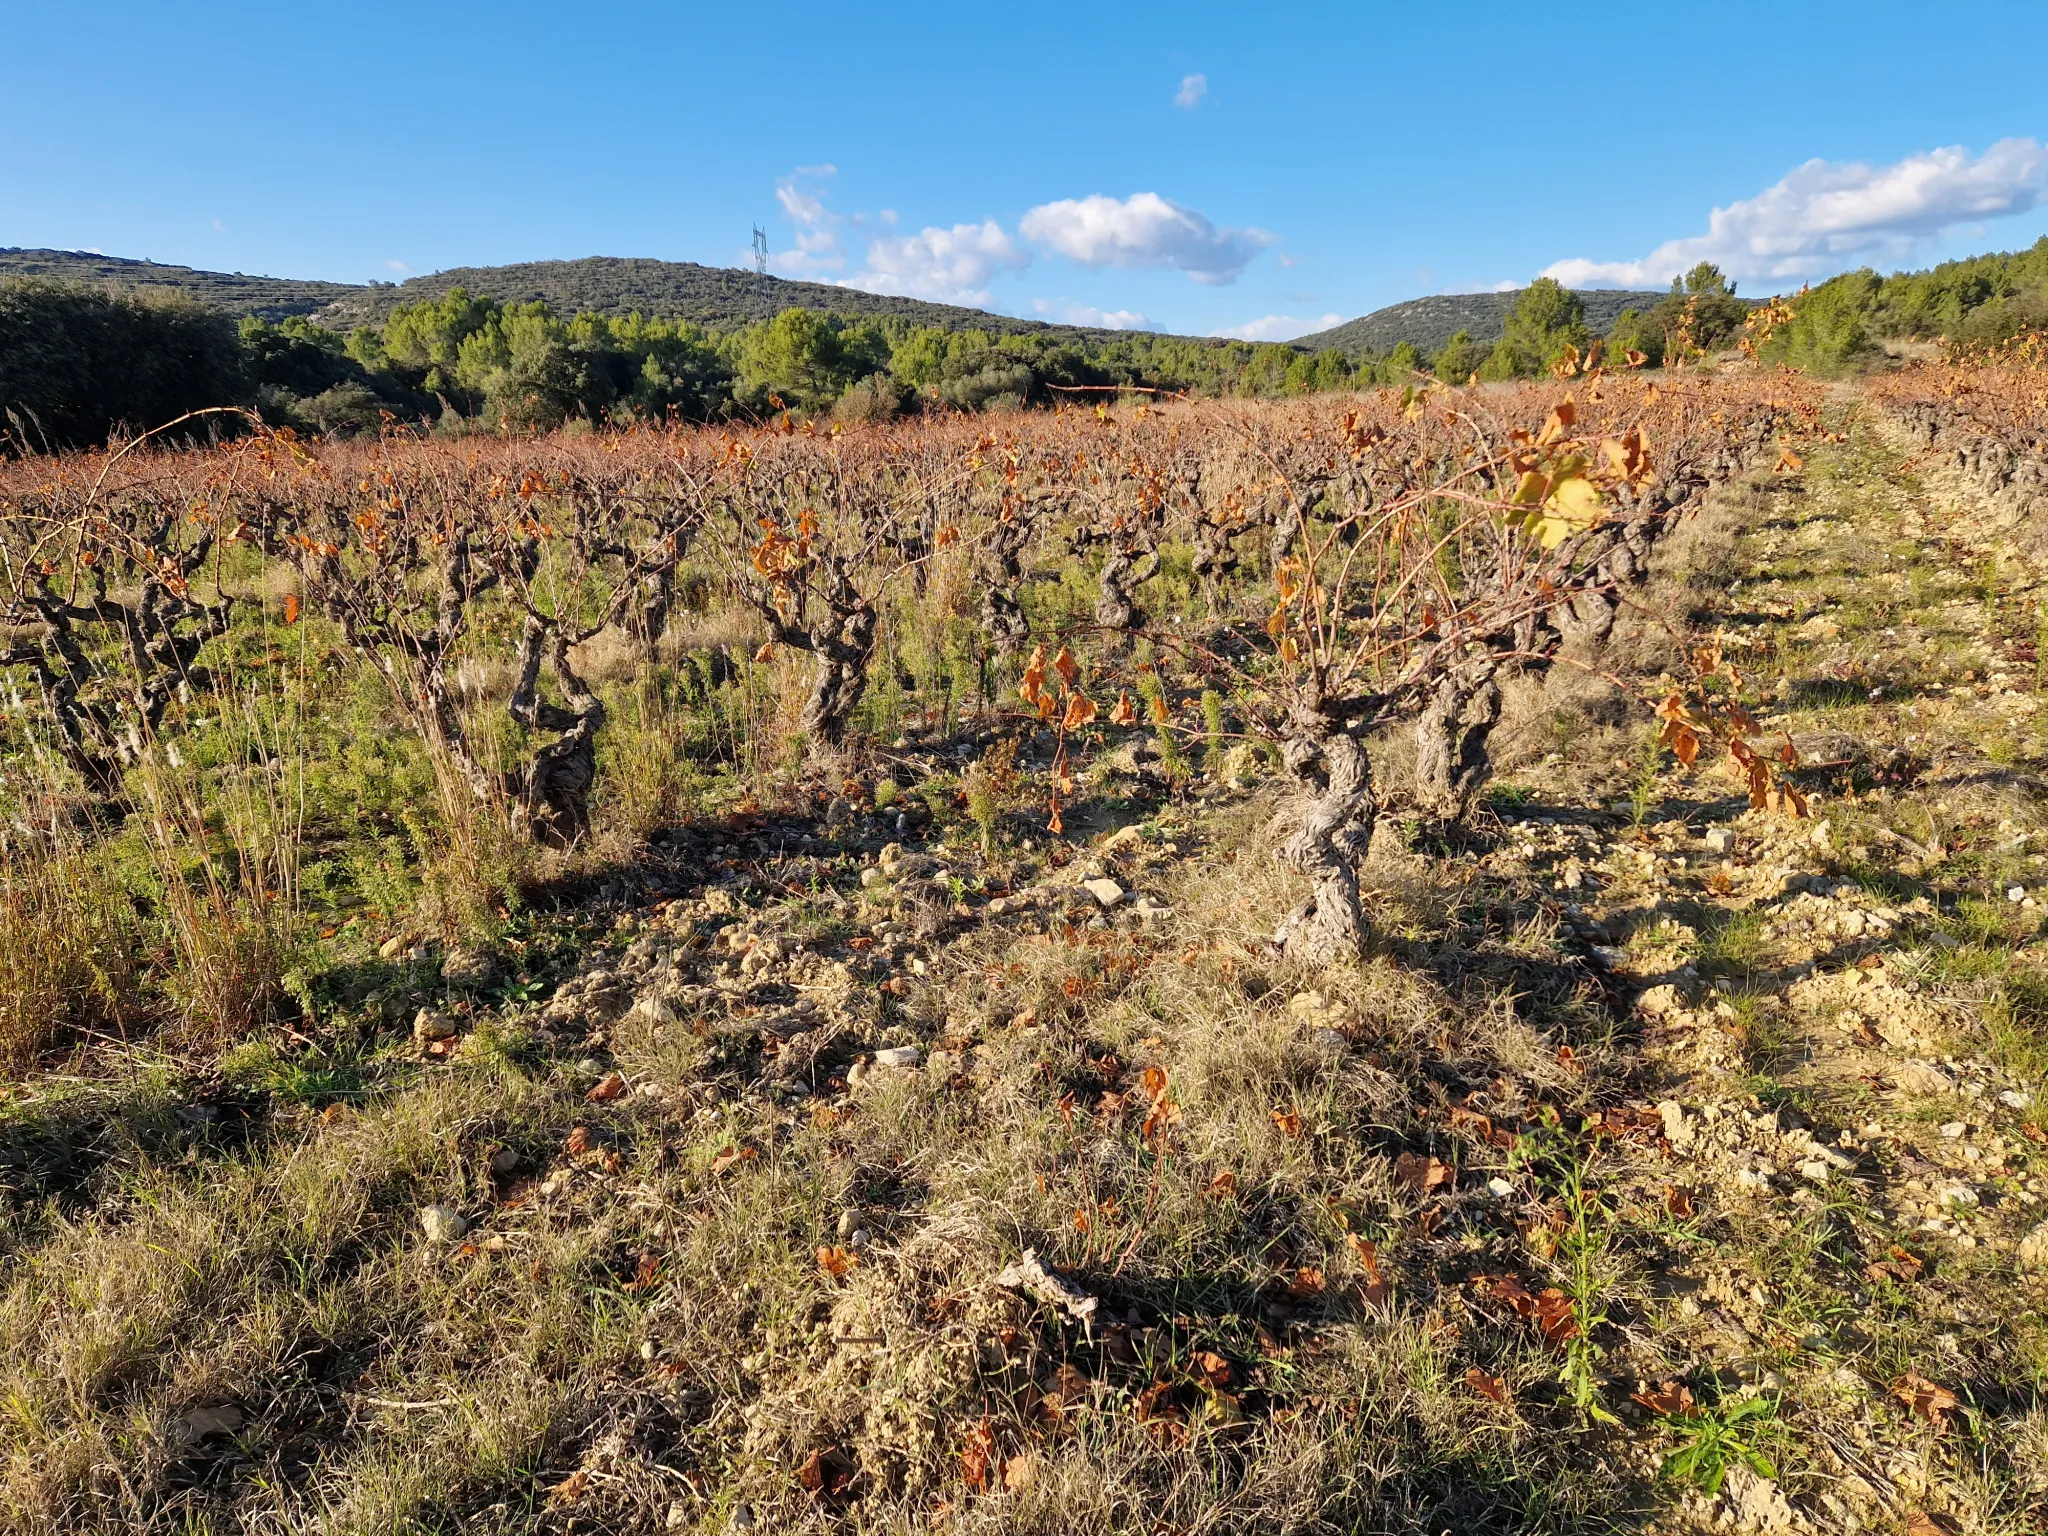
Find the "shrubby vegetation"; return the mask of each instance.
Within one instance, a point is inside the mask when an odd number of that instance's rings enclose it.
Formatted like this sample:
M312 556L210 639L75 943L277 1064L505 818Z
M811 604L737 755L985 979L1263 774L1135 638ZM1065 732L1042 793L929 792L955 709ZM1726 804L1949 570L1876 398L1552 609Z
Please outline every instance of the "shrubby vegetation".
M591 311L564 316L541 300L508 303L454 286L344 334L302 316L229 322L167 292L105 290L30 279L0 287L0 396L17 443L38 447L89 446L112 432L147 430L191 409L228 404L255 406L269 423L327 435L376 430L387 418L455 431L547 431L571 424L759 419L786 409L854 423L931 410L1002 412L1120 389L1251 400L1414 383L1539 377L1599 344L1610 362L1653 367L1710 356L1734 344L1754 309L1714 265L1700 263L1655 304L1622 309L1602 336L1588 321L1586 297L1542 277L1516 295L1497 343L1460 328L1430 354L1404 340L1385 354L1132 333L1029 329L993 315L986 326L924 323L928 307L857 315L794 306L764 320L715 331L687 320ZM1758 355L1821 376L1836 377L1882 360L1882 339L1943 336L1958 344L1997 344L2048 324L2048 239L2024 253L1974 258L1911 274L1850 273L1790 299Z
M1997 346L2048 327L2048 236L2023 252L1991 254L1943 263L1929 270L1883 276L1867 268L1836 277L1789 300L1793 321L1777 330L1763 356L1829 377L1869 367L1883 360L1882 340L1943 339L1958 347Z

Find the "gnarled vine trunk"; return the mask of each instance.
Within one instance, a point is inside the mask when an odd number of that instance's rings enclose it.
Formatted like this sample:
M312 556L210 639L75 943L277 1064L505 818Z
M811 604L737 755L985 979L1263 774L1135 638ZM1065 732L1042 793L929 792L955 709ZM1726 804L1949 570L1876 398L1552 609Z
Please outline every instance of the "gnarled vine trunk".
M1490 667L1449 674L1440 679L1415 724L1415 777L1417 798L1426 812L1445 821L1461 822L1490 772L1489 736L1500 716L1501 690Z
M1285 918L1274 938L1287 955L1321 965L1362 956L1370 930L1360 893L1359 868L1368 851L1379 808L1373 787L1371 766L1362 740L1364 721L1298 705L1292 710L1282 744L1285 765L1303 791L1305 802L1299 823L1278 852L1281 860L1315 882L1311 898Z
M1094 621L1110 636L1125 634L1139 626L1139 617L1135 601L1135 590L1159 571L1160 557L1156 549L1119 546L1113 547L1098 576L1098 597L1094 609Z
M569 639L559 627L530 614L523 630L518 653L519 677L508 706L513 717L532 728L560 733L536 752L516 790L531 835L562 846L578 839L589 826L589 793L595 779L595 741L607 715L602 703L574 669L568 655ZM541 699L537 690L543 655L565 698L566 708Z

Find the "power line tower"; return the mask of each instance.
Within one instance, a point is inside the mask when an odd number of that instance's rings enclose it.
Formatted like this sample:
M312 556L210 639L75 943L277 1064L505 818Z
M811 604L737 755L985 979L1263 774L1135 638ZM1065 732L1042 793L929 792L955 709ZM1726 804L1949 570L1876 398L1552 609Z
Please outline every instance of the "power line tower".
M757 287L765 291L769 257L767 237L765 230L758 226L753 226L753 239L754 265L757 280Z

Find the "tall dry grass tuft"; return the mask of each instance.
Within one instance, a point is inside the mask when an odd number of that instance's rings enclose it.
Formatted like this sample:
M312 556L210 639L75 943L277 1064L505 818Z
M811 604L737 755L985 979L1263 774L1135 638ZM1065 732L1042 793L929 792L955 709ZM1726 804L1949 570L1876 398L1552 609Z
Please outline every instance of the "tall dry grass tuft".
M286 996L286 981L300 950L303 912L299 886L299 849L305 813L303 722L289 705L276 707L253 691L223 713L231 765L201 775L169 736L151 741L140 755L134 775L141 829L162 901L162 918L175 964L168 988L181 1010L184 1032L215 1044L246 1035L271 1019Z
M486 940L496 934L534 870L538 850L514 821L515 807L507 795L478 795L470 776L452 754L429 742L429 753L433 768L439 844L421 871L420 915L424 924L449 942Z
M700 776L688 753L697 713L682 695L670 670L643 662L629 684L616 692L605 737L601 740L599 818L600 839L616 845L611 851L624 854L644 843L653 834L684 819L700 787Z
M135 910L103 861L81 848L55 824L32 830L18 825L0 838L0 1071L18 1072L70 1030L123 1029L140 1011L133 953L136 924Z

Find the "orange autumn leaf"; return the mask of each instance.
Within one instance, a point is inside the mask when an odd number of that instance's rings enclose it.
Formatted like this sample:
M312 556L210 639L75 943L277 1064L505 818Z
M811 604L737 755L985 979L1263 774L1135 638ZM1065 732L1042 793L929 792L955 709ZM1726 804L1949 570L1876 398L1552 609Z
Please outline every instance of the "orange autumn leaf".
M1905 1405L1910 1413L1923 1418L1939 1427L1946 1427L1948 1416L1961 1408L1960 1400L1952 1391L1925 1378L1910 1369L1892 1384L1891 1394Z
M1271 1119L1283 1135L1291 1139L1297 1139L1302 1136L1304 1129L1304 1120L1297 1111L1290 1109L1285 1111L1277 1110L1271 1111Z
M1692 1412L1695 1405L1694 1398L1688 1387L1675 1380L1666 1379L1653 1389L1631 1393L1631 1400L1661 1416L1670 1417Z
M1047 667L1047 661L1043 647L1039 646L1034 648L1028 660L1018 692L1023 700L1036 706L1040 704Z
M1467 1387L1476 1394L1496 1404L1506 1404L1509 1396L1503 1377L1490 1375L1477 1366L1468 1367L1465 1377Z
M858 1260L856 1256L837 1246L819 1246L816 1251L816 1260L821 1270L834 1278L843 1278L854 1268L858 1267Z

